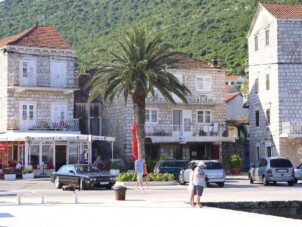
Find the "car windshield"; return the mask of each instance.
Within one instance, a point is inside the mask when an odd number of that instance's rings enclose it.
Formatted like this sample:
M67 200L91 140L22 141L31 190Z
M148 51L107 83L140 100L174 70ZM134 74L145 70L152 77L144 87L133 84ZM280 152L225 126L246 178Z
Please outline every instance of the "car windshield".
M82 166L78 166L76 167L76 171L79 173L88 173L99 172L98 168L92 165L84 165Z
M222 165L220 163L216 162L206 162L205 165L206 163L206 168L204 169L222 169Z
M290 161L286 159L274 159L270 160L270 166L273 167L292 167L292 165Z

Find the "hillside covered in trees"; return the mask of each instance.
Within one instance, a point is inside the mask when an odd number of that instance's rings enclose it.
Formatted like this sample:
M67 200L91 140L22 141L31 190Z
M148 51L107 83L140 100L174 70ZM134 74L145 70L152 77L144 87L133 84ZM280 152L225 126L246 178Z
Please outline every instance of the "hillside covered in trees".
M91 55L95 48L112 48L112 37L117 36L119 32L135 25L145 26L150 30L161 32L166 42L172 43L177 51L182 51L196 58L208 61L217 56L220 65L231 69L230 74L243 74L245 60L247 56L247 44L246 35L258 4L257 0L5 0L0 2L0 38L19 33L31 27L36 24L54 26L73 47L76 51L79 62L85 61L89 62L98 60ZM272 2L302 2L297 0L269 1ZM100 60L105 60L106 56L102 56Z

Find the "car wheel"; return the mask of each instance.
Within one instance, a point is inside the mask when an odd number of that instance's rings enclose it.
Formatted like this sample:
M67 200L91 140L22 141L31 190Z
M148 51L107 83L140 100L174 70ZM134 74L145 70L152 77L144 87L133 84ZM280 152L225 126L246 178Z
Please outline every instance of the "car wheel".
M220 187L224 187L224 182L219 182L218 185Z
M83 178L80 179L80 183L79 186L80 184L79 189L82 190L86 190L87 188Z
M252 183L253 185L254 181L251 175L249 173L249 179L251 185Z
M182 174L179 174L179 184L181 185L185 185L186 183L185 182Z
M296 183L297 185L298 181L295 177L295 185Z
M269 182L264 175L262 178L262 182L264 186L268 186Z
M293 186L294 185L294 181L289 181L288 184L289 186Z
M273 185L276 185L278 183L275 181L273 181Z
M54 181L55 188L57 189L62 188L62 182L61 184L58 176L57 176Z

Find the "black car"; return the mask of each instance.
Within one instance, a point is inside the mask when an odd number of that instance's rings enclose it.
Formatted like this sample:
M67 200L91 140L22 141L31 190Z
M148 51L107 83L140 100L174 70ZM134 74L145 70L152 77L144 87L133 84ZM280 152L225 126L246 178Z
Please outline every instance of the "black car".
M64 165L57 171L52 173L50 177L51 182L53 182L56 188L60 188L64 185L69 185L74 184L79 187L80 190L84 190L88 188L95 187L105 187L109 189L115 184L116 178L106 172L101 172L96 166L88 164L71 164L69 165Z
M154 168L154 172L155 174L162 173L169 173L174 174L176 180L178 177L180 170L184 168L188 163L190 161L186 160L161 160L159 161L158 161Z

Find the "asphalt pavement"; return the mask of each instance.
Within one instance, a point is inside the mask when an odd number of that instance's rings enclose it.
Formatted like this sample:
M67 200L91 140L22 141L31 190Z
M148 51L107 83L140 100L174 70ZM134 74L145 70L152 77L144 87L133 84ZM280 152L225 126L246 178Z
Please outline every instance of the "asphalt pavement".
M293 227L302 225L302 220L298 220L273 216L215 208L206 207L200 208L192 208L187 204L188 198L187 186L174 185L172 186L150 186L144 190L137 190L133 187L128 187L125 201L119 201L115 199L115 192L112 190L90 190L77 192L78 196L78 203L75 205L72 192L65 192L55 189L48 179L35 179L33 180L19 180L12 182L0 181L0 227L10 227L61 226L100 225L109 224L112 226L142 226L146 227L151 226L171 226L206 225L210 227L223 226L270 226L279 227L289 226ZM302 200L302 182L292 187L282 184L266 187L260 184L250 185L245 175L239 176L228 176L225 188L220 188L216 186L211 186L205 190L202 201L206 202L215 201L225 201L294 200ZM26 196L20 200L23 201L19 206L16 194L22 191L45 191L45 204L41 204L41 198L38 196Z

